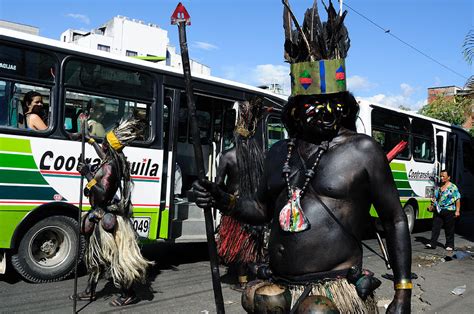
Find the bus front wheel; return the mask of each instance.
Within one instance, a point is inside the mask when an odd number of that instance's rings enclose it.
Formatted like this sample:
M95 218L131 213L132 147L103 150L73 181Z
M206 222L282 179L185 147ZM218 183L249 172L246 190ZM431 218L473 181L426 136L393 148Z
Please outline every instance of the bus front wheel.
M412 205L408 204L404 206L404 211L407 217L408 222L408 226L410 234L411 234L414 228L416 217L415 209L414 209Z
M82 257L85 243L83 237L78 238L77 234L78 226L77 221L70 217L64 216L50 216L38 222L27 231L21 240L16 254L12 255L11 260L13 266L22 277L31 282L42 283L62 280L72 273L75 267L75 260L78 253L78 245L80 245L80 257Z

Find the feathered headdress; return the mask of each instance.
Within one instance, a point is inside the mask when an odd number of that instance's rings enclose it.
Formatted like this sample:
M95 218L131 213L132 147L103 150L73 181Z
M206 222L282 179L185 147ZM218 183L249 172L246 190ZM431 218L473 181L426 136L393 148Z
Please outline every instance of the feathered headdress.
M119 151L129 144L139 136L143 134L145 129L145 123L141 120L134 117L131 117L126 120L120 123L116 128L106 134L106 139L109 144L114 150Z
M282 0L284 7L283 19L285 34L285 58L291 65L291 78L292 96L336 93L346 91L346 72L344 59L347 55L350 45L350 41L347 30L343 23L347 11L337 14L330 0L328 7L323 3L328 16L327 22L322 23L318 11L316 0L311 8L307 9L302 28L298 23L290 8L288 0ZM296 29L292 28L294 22Z
M238 102L239 110L239 114L236 125L235 131L238 135L246 138L250 137L254 135L256 130L257 124L263 113L263 99L259 97L255 97L248 101L244 101Z

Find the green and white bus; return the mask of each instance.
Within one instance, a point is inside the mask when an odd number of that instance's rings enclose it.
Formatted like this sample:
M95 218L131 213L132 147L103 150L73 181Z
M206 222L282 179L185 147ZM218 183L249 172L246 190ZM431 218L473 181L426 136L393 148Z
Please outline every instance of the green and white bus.
M445 122L417 114L384 106L361 101L357 127L358 132L371 136L380 143L386 154L402 140L408 142L407 147L389 164L399 193L401 202L408 218L410 231L412 231L416 220L432 218L432 213L427 211L436 184L441 170L446 169L450 172L452 181L459 187L462 198L462 209L474 208L474 153L472 137L463 129ZM373 207L370 215L377 217L376 211Z
M134 206L133 223L138 235L146 241L162 240L171 241L206 241L203 213L184 197L197 176L194 161L182 71L168 66L83 48L53 40L0 28L0 259L5 273L5 261L10 259L14 269L24 278L33 282L47 282L65 278L73 271L77 248L83 241L77 238L80 186L80 177L76 169L80 157L81 143L69 140L68 134L80 131L78 117L92 102L100 100L105 106L105 115L101 122L106 130L112 129L120 119L133 112L140 115L149 122L143 137L124 150L131 165L132 178L135 184L132 199ZM266 113L259 126L258 133L263 149L285 136L279 113L287 98L258 88L209 76L194 75L193 81L199 125L207 174L211 179L215 177L215 161L219 153L232 145L233 133L237 113L235 103L256 96L264 97ZM35 131L24 126L25 119L21 104L24 94L29 91L36 91L42 95L47 112L44 119L48 127L45 131ZM91 147L86 145L85 157L95 168L101 162ZM88 210L90 205L85 197L83 210ZM181 189L175 190L178 173Z

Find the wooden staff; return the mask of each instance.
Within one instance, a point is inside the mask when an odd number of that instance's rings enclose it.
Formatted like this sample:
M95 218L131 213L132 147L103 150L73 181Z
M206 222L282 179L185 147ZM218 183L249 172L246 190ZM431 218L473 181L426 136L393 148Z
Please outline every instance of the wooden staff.
M187 99L188 112L189 112L195 159L199 180L206 179L202 149L200 135L196 115L196 111L191 80L191 73L186 36L186 26L191 24L189 15L185 8L180 1L171 17L171 25L178 25L180 46ZM217 250L214 234L214 229L211 208L207 206L204 211L206 231L212 278L213 287L217 313L225 313L220 279Z
M77 302L77 291L78 271L78 267L80 254L81 244L81 228L83 196L83 189L84 177L81 173L80 183L79 206L78 217L77 240L78 241L77 246L75 265L74 289L73 296L73 314L78 313L76 312ZM85 159L85 137L86 119L86 115L81 122L81 156L80 160L84 165ZM85 113L83 109L83 114Z

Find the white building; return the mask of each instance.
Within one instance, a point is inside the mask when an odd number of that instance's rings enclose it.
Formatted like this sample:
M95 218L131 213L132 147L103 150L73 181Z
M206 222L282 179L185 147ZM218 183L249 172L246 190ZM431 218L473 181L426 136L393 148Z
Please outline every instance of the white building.
M22 32L34 35L39 35L39 29L36 27L28 25L22 24L17 23L4 20L0 20L0 27Z
M164 61L168 65L174 67L182 67L181 56L176 53L176 49L169 44L168 32L154 24L132 19L118 15L100 27L89 32L85 31L69 29L62 33L60 40L64 42L73 43L81 46L99 50L107 51L114 54L139 58L155 62L160 61ZM206 75L210 75L210 68L193 60L190 60L191 68L192 72Z

